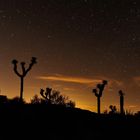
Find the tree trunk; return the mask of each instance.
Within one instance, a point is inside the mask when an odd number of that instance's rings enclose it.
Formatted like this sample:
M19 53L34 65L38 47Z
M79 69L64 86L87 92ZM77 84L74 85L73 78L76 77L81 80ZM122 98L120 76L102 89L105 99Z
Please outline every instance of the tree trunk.
M120 114L124 114L124 99L122 95L120 98Z
M21 81L20 90L20 101L22 104L23 100L23 89L24 81L24 77L21 77Z
M97 97L97 111L99 115L100 113L100 97Z

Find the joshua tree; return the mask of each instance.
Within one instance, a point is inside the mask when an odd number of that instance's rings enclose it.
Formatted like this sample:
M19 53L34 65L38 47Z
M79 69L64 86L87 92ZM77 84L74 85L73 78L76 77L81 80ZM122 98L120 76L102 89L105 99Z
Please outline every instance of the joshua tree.
M111 111L108 113L112 114L115 114L117 110L116 106L110 105L109 107Z
M26 70L25 63L26 62L21 62L20 65L21 63L22 73L21 74L19 73L17 67L18 61L14 59L12 62L12 63L14 66L14 71L17 75L18 76L20 77L20 83L21 81L20 86L20 102L24 101L23 100L23 93L24 79L27 74L31 69L33 65L37 63L36 60L36 58L34 57L32 57L31 62L29 65L29 66Z
M100 99L102 96L103 91L105 87L106 84L107 86L107 81L105 80L103 80L101 84L97 84L97 85L96 89L93 89L93 92L97 98L97 111L99 115L100 113Z
M45 99L50 105L51 101L51 94L52 88L48 88L47 86L46 91L44 94L44 89L42 89L41 88L40 93L43 98L45 98Z
M48 87L47 86L46 91L44 89L40 89L40 93L41 95L45 100L47 104L51 104L62 105L67 107L71 107L74 108L75 106L75 102L71 101L73 100L68 100L70 99L66 96L61 95L59 91L53 90L51 90L53 89Z
M123 94L122 90L119 91L120 101L120 114L124 114L124 92Z

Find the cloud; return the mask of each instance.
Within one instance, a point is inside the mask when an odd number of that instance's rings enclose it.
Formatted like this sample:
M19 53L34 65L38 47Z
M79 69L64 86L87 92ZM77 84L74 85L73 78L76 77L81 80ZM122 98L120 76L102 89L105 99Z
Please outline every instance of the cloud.
M56 75L54 76L41 76L37 77L37 79L44 80L58 81L67 82L75 83L84 84L93 84L101 82L103 80L98 79L94 79L79 77L73 77L60 75Z
M40 76L36 77L37 79L51 81L57 81L71 83L84 84L89 87L97 86L95 85L102 82L102 80L107 80L108 82L108 88L112 89L114 87L121 87L123 86L123 82L118 80L109 78L102 76L97 76L93 78L78 77L74 76L68 76L57 74L53 74L55 75L44 76Z

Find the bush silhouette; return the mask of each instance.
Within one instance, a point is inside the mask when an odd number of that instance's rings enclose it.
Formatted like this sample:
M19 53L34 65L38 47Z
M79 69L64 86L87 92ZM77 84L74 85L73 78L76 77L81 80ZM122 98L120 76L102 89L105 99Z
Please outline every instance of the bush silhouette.
M37 94L33 96L31 100L30 99L31 104L40 104L41 102L41 98L39 98L39 96Z
M20 97L16 96L16 97L11 98L13 99L8 99L8 102L13 105L17 105L21 103ZM27 102L23 99L22 98L22 103L25 104Z
M0 95L0 104L5 104L9 101L8 100L7 96L3 95Z

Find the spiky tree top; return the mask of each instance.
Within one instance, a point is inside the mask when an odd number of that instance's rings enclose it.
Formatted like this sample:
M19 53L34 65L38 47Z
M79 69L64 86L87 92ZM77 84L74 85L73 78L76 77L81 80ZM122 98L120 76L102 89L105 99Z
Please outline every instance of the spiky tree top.
M114 112L117 110L116 106L110 105L109 107L113 113Z
M32 57L31 62L29 65L29 66L26 70L25 63L26 62L22 62L20 63L22 68L22 74L19 73L17 69L17 67L18 61L16 59L12 60L12 64L14 65L14 70L16 74L20 77L25 77L27 74L31 69L33 65L37 63L36 58L37 57Z
M96 89L93 89L93 93L95 93L95 96L98 97L102 97L102 93L104 89L105 85L107 85L107 81L105 80L103 80L101 84L97 84L97 85Z
M120 96L124 96L124 94L122 90L119 90L119 94Z
M14 71L19 78L20 76L20 100L22 103L23 99L23 92L24 82L24 78L31 69L33 65L37 63L36 58L34 57L32 57L31 62L28 67L27 69L25 66L25 62L22 62L20 63L22 70L21 74L19 71L18 73L18 70L17 66L18 62L15 58L12 62L13 66L14 64L13 70L14 68Z
M41 96L46 99L49 100L50 100L51 96L51 94L52 88L47 87L46 90L46 92L44 92L44 89L41 89L40 92Z

